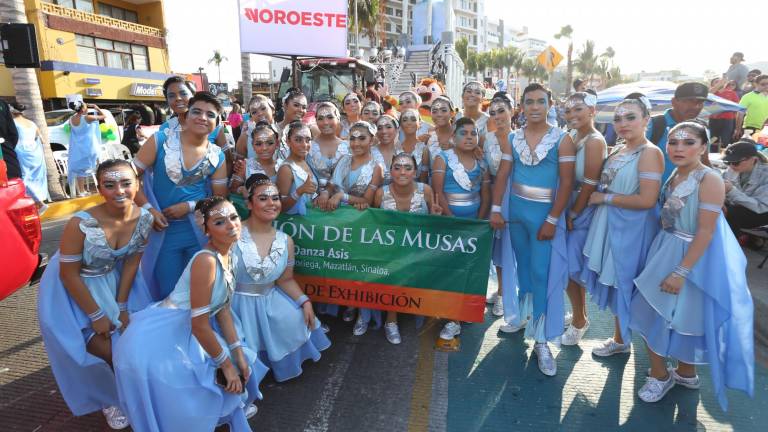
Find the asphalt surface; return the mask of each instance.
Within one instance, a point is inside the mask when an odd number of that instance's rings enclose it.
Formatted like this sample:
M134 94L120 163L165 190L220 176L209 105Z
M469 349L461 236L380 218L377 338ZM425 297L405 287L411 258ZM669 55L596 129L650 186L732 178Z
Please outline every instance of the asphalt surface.
M362 337L351 336L351 324L330 318L332 345L317 363L307 362L300 378L277 384L269 374L260 385L265 400L258 402L259 412L251 421L254 431L431 431L438 432L495 431L616 430L627 431L759 431L768 423L768 372L763 365L756 366L755 399L729 391L730 412L723 412L714 399L707 368L701 369L702 388L699 392L676 387L658 404L643 404L635 394L643 383L648 362L643 343L635 337L632 353L600 361L590 354L591 348L610 335L613 321L609 314L590 310L591 327L580 347L552 348L558 363L558 376L549 379L538 371L532 345L519 334L509 335L497 332L501 321L487 314L485 323L463 325L460 351L451 354L432 349L441 323L429 320L419 329L411 316L401 320L402 345L392 346L385 339L382 330L371 330ZM39 333L35 310L37 286L26 287L0 303L0 431L109 431L100 413L73 418L60 396ZM53 256L65 221L45 222L41 250Z

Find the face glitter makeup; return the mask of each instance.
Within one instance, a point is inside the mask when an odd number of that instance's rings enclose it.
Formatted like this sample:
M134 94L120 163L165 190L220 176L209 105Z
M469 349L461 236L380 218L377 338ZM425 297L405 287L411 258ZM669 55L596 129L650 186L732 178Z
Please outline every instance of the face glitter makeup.
M695 137L686 130L684 129L679 129L674 132L672 138L679 140L693 139Z
M226 218L235 212L233 208L229 206L222 206L222 207L210 211L208 215L210 219L211 218L218 217L222 217Z
M119 181L123 179L127 179L130 178L128 174L122 171L107 171L102 174L104 180L110 180Z

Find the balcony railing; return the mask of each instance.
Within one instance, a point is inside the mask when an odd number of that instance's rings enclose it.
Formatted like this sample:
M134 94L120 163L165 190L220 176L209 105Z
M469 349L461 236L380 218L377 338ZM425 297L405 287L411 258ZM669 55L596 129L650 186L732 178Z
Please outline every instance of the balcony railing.
M105 16L90 13L45 2L41 3L43 13L99 25L146 35L162 38L164 35L161 29L125 21Z

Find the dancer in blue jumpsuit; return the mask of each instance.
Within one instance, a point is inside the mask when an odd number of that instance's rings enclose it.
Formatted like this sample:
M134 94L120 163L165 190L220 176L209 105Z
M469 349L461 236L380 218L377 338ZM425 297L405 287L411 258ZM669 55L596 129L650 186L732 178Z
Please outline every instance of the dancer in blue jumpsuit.
M526 127L515 132L512 142L513 168L510 189L509 212L506 216L513 249L518 266L518 276L521 317L529 319L525 335L535 340L534 350L541 372L549 376L556 375L556 364L548 345L548 341L558 341L563 332L563 294L567 281L567 262L565 258L565 223L560 217L568 202L572 190L575 159L575 151L572 140L560 129L547 123L547 112L551 104L551 95L548 90L539 84L531 84L524 90L522 99L524 112L528 121ZM497 186L494 190L494 210L491 222L494 228L501 229L504 225L504 217L501 213L501 201L511 164L503 164L497 176Z
M176 134L171 130L168 135L160 131L155 135L154 143L149 142L142 146L134 161L138 173L143 179L144 186L137 196L137 202L152 213L155 218L154 227L157 232L153 235L142 263L154 300L162 300L170 293L191 257L205 244L205 239L193 215L196 202L213 193L225 197L228 187L226 167L221 149L208 141L207 137L219 121L218 116L222 108L220 102L210 93L200 92L189 100L190 110L183 116L184 130Z
M173 291L163 300L134 315L132 322L115 348L114 365L121 404L135 432L211 432L217 425L226 423L232 432L251 432L246 418L257 411L250 403L261 396L257 386L268 370L257 358L255 353L243 344L236 330L230 306L235 286L230 250L240 235L240 220L233 206L222 197L215 196L198 201L196 210L202 215L204 229L210 240L203 249L197 252L184 270Z
M701 155L709 150L707 126L694 120L677 124L670 130L666 154L676 167L662 193L661 230L651 244L644 269L634 281L637 290L631 301L630 327L641 334L646 342L651 364L650 374L637 394L644 402L658 402L673 387L677 385L697 390L700 384L695 365L709 364L715 393L722 408L727 410L726 387L741 390L752 396L754 389L753 305L746 279L746 258L721 213L725 197L725 186L719 173L701 164ZM677 368L667 367L666 357L677 359Z
M432 175L433 186L437 201L446 216L477 219L487 219L490 201L490 175L483 159L477 160L474 153L479 144L479 132L473 120L467 117L456 121L453 139L455 148L441 151L434 160ZM444 340L451 340L461 332L461 325L456 321L448 321L440 333L440 338Z
M129 314L142 310L150 303L150 297L138 265L150 234L152 222L151 214L135 205L133 199L139 187L135 172L127 161L113 160L102 163L96 171L99 191L106 203L75 214L64 229L61 240L61 248L52 258L41 280L38 298L38 313L41 332L53 373L64 401L74 415L84 415L101 409L113 430L128 427L128 421L118 408L119 400L112 365L113 349L129 322Z

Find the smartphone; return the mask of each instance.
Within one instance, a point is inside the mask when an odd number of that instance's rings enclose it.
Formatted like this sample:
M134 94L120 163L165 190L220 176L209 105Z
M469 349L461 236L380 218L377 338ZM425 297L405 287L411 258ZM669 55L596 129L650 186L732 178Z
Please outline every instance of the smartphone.
M224 373L222 368L217 368L215 374L215 384L216 384L225 389L227 385L227 380ZM243 376L239 375L242 386L243 391L244 393L246 384Z

